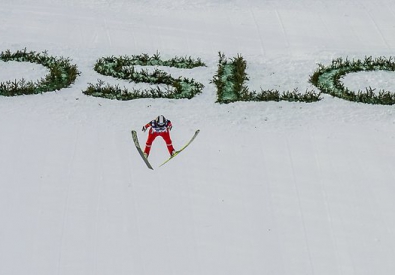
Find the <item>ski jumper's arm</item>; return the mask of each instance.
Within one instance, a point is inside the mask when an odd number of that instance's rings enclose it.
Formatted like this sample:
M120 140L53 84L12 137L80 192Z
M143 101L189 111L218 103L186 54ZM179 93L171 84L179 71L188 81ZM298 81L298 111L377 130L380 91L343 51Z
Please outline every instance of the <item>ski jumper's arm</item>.
M166 127L167 127L169 131L172 130L172 124L170 120L168 120L167 123Z
M143 126L142 130L145 132L149 127L152 127L152 121L150 121L150 122Z

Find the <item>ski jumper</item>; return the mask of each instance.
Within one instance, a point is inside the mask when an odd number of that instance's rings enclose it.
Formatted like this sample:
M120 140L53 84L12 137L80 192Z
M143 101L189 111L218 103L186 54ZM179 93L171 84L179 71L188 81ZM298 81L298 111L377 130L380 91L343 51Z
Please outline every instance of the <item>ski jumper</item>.
M165 122L163 126L159 126L157 120L153 120L145 125L143 128L147 129L150 128L148 133L148 137L146 142L146 146L144 150L144 153L148 156L150 152L153 141L159 136L163 138L166 143L167 148L171 156L173 154L175 150L172 144L172 141L170 137L170 131L172 127L172 124L170 120L165 119Z

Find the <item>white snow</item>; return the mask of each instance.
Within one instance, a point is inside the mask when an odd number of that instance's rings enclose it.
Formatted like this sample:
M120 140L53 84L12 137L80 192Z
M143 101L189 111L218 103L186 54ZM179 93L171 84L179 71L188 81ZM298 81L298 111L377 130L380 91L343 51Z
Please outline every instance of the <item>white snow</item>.
M393 55L395 48L395 2L384 0L299 0L197 0L193 2L182 0L143 1L139 0L0 0L0 50L48 51L48 55L69 57L82 73L70 88L40 95L0 98L0 275L118 275L122 274L277 275L391 275L395 273L395 129L395 107L353 103L325 95L319 103L257 102L241 102L224 105L216 103L216 88L210 81L216 72L219 51L231 58L240 54L248 61L249 89L307 90L316 89L307 82L319 63L326 64L338 57L361 58ZM190 100L144 99L123 102L85 96L81 91L99 79L123 86L126 82L103 76L92 70L96 60L105 56L154 54L158 51L165 58L188 56L202 59L208 67L189 70L167 69L176 76L192 77L205 85L204 92ZM188 149L161 168L156 168L168 155L163 141L156 140L150 158L155 170L148 171L133 145L129 130L137 130L160 113L171 119L174 125L172 136L175 147L180 149L197 128L202 131ZM350 73L343 81L351 89L375 88L395 91L394 72ZM35 64L12 62L0 62L0 81L20 79L37 80L46 75L47 69ZM140 141L144 145L146 134L139 132Z

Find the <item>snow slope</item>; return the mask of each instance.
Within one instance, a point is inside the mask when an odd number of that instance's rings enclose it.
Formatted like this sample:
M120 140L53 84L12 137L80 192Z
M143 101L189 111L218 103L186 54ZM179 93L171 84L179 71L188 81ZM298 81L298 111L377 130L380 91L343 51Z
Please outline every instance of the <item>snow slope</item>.
M325 95L319 103L249 102L222 105L216 103L215 85L209 83L216 71L219 51L231 58L240 53L247 61L250 89L312 89L307 80L319 63L327 64L336 57L391 56L395 49L395 2L383 0L280 1L248 0L148 1L104 0L0 0L0 49L47 51L50 55L70 57L81 72L74 85L60 91L34 96L0 97L0 275L135 274L239 274L302 275L395 274L395 236L395 171L395 114L393 106L377 106L353 103ZM121 85L134 85L97 74L92 68L98 58L112 55L155 54L158 50L164 58L183 56L200 57L208 66L191 70L166 69L173 74L192 77L205 85L203 93L190 100L143 99L121 102L84 96L81 91L98 79ZM172 137L175 147L181 147L198 128L202 131L192 145L164 167L151 171L145 167L131 141L130 129L137 129L161 113L173 121ZM362 89L367 86L395 91L393 73L374 72L350 74L343 80L349 88ZM19 79L39 79L48 72L40 65L12 62L0 62L0 81ZM167 156L164 142L157 140L149 160L157 167ZM144 143L145 135L139 131L140 141Z

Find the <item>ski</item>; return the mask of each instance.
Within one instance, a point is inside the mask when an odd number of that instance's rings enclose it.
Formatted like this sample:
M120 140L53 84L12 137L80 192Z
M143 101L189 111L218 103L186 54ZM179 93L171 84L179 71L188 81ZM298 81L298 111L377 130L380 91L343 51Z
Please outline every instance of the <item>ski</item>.
M142 158L149 169L153 170L152 166L151 165L141 149L138 139L137 134L138 133L134 130L131 131L133 140L136 148Z
M199 133L200 131L201 130L196 130L193 136L186 145L185 145L179 150L174 153L176 154L174 154L168 159L159 166L160 167L167 163L168 162L180 153L190 145Z

